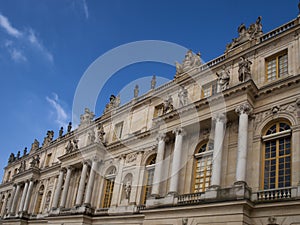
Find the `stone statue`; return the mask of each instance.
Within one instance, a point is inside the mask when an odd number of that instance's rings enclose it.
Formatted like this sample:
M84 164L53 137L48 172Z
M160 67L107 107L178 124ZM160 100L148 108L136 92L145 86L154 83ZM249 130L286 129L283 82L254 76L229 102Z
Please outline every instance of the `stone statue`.
M156 83L156 77L154 74L151 81L151 89L155 89Z
M104 108L104 113L108 112L110 110L113 108L117 107L116 104L116 96L115 95L111 95L110 98L110 100L108 104L107 102L105 109Z
M178 94L179 102L179 107L182 107L186 105L187 103L188 92L187 91L184 87L181 87Z
M173 111L174 107L173 106L173 100L171 96L170 96L164 101L163 110L163 114L169 113L169 112Z
M175 62L176 70L176 76L177 76L192 69L201 65L201 55L199 51L195 56L191 50L188 50L182 63L182 64Z
M239 73L239 77L238 77L240 82L244 82L250 79L251 79L251 66L252 62L247 59L243 58L245 57L240 57L239 67L238 72Z
M73 140L69 140L67 146L65 147L66 151L67 154L72 152L76 150L78 150L78 140L77 140L74 138Z
M72 122L69 122L67 129L67 133L70 133L72 129Z
M87 145L93 144L95 141L95 134L94 130L90 130L88 133L87 141Z
M15 157L14 153L11 153L9 157L8 163L11 163L15 161Z
M96 115L87 108L85 108L85 110L84 115L83 113L80 117L80 125L78 126L86 126L90 124L91 124L91 123L95 116Z
M98 126L98 137L100 142L103 143L104 143L104 137L105 133L104 130L103 125L101 122Z
M39 168L40 158L38 154L35 158L33 155L31 162L30 163L30 168Z
M230 79L230 74L229 70L226 70L225 64L222 68L222 71L220 73L216 73L216 74L218 77L218 92L220 92L226 90L228 87Z
M36 138L32 144L31 149L31 151L35 151L35 150L39 149L39 142Z
M20 164L19 168L18 169L18 173L24 172L26 169L26 162L24 161L23 160Z
M17 157L16 158L17 160L20 159L20 151L17 152Z
M25 147L23 151L23 156L26 156L27 152L27 147Z
M120 95L118 95L115 100L114 107L119 107L120 105Z
M44 139L42 146L45 147L49 146L50 143L53 139L54 135L54 131L52 130L50 131L49 129L47 132L47 135Z
M125 198L128 199L130 198L131 188L131 182L129 181L127 181L125 185L124 183Z
M134 98L137 98L139 93L139 87L137 84L134 89Z
M59 137L61 138L63 135L63 127L61 127L59 131Z

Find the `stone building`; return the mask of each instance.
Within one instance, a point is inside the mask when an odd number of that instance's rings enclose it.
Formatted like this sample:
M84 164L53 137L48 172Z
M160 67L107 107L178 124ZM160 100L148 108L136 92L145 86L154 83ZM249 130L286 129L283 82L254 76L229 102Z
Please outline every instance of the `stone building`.
M247 28L243 23L238 29L238 35L227 47L223 55L205 64L201 62L199 54L188 51L182 63L176 63L176 76L170 82L155 89L155 76L146 95L138 96L138 85L134 91L134 98L125 105L120 105L120 96L111 96L103 114L97 118L89 109L85 109L78 128L71 130L71 123L65 135L61 129L58 138L54 139L54 131L48 131L42 145L35 139L30 151L25 150L23 154L11 155L0 188L0 206L1 224L46 224L53 225L82 224L87 225L130 224L157 225L161 224L187 225L222 224L235 225L300 224L300 21L299 17L267 33L262 32L261 16Z

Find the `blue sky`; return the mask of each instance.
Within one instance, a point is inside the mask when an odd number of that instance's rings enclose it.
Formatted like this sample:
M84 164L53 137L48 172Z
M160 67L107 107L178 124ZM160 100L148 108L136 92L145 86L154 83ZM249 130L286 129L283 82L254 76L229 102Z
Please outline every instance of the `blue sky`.
M24 147L30 148L32 142L36 137L41 143L48 130L54 130L57 138L59 128L71 121L73 97L79 81L88 67L100 56L112 49L126 43L144 40L161 40L176 43L196 52L201 51L203 61L208 61L224 53L227 43L237 36L237 27L243 22L248 27L260 14L262 17L263 31L267 32L297 17L298 13L298 0L280 1L268 1L254 0L250 1L232 0L204 1L196 0L180 1L154 0L150 1L132 0L21 0L0 0L0 93L1 99L0 122L1 126L0 133L0 168L4 167L11 152L23 151ZM127 67L119 71L107 82L102 90L97 102L95 113L97 117L101 115L111 93L116 94L125 86L141 77L156 75L171 80L175 73L175 67L158 63L139 63Z

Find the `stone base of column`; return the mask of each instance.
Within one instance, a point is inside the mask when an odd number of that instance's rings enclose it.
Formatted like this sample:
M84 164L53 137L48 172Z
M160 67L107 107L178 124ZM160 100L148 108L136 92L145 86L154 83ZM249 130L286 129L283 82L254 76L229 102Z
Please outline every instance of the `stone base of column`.
M235 183L234 181L234 186L247 186L247 182L243 181L236 181Z

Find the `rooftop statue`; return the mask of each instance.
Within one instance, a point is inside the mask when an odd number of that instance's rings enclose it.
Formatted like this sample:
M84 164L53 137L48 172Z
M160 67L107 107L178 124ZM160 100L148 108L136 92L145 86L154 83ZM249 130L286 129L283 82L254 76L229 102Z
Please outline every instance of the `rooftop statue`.
M54 131L52 130L50 131L49 129L47 132L47 135L44 139L42 146L45 147L49 146L50 143L53 139L54 135Z
M8 163L11 163L15 161L16 159L14 153L11 153L8 160Z
M31 151L35 151L35 150L39 149L39 142L36 138L32 144L31 149Z
M62 137L63 135L63 127L61 127L59 131L59 137Z
M242 23L238 28L239 37L233 39L231 43L227 44L225 53L226 52L227 52L243 43L248 42L246 41L252 40L258 38L263 34L262 30L262 26L261 22L262 18L263 17L259 16L256 21L256 22L250 25L248 29L246 27L244 23Z
M134 98L137 98L139 93L139 87L137 84L134 89Z
M67 129L67 133L70 133L72 129L72 122L69 122Z
M193 53L191 50L188 50L182 63L182 64L175 62L176 70L176 76L177 76L185 72L187 72L192 69L201 65L201 56L200 52L195 55Z
M156 83L156 77L154 74L151 81L151 89L155 89Z
M95 116L96 115L87 108L85 108L85 110L84 115L83 113L80 117L80 126L85 125L89 125L91 123Z
M113 108L119 107L120 105L120 97L118 94L117 98L115 95L111 95L110 98L110 100L108 104L107 102L105 109L104 108L104 113L108 112L109 111Z

